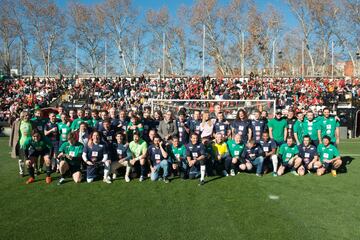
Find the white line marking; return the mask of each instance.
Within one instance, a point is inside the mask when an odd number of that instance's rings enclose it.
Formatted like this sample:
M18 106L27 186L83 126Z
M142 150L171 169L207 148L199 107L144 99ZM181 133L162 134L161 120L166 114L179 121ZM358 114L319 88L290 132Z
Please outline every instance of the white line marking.
M269 197L268 195L269 199L274 200L279 200L279 196L273 195L269 195Z

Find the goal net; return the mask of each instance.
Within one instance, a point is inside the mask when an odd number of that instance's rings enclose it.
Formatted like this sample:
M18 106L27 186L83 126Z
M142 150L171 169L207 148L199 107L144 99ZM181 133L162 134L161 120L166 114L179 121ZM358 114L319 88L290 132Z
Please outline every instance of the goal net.
M162 112L170 110L176 115L180 109L185 108L188 115L192 115L195 110L213 112L216 105L219 105L226 118L230 120L236 118L236 114L240 109L244 109L248 113L248 117L251 118L255 110L263 111L267 111L270 119L274 116L276 108L276 104L275 100L203 100L187 99L183 100L175 99L149 99L149 103L151 104L152 112L157 110L161 110Z

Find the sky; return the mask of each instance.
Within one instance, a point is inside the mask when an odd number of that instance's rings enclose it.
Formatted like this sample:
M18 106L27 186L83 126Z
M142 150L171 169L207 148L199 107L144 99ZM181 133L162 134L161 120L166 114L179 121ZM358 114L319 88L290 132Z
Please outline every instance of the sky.
M135 6L142 12L140 13L145 13L148 9L152 9L156 10L161 8L166 5L171 13L176 14L176 11L180 5L192 5L194 2L194 0L133 0ZM259 9L264 10L267 5L271 4L277 8L282 13L284 18L285 26L292 27L296 25L297 23L295 18L288 6L283 0L255 0L255 2L259 8ZM103 0L77 0L78 2L91 5L91 4L95 4L103 2ZM70 1L71 0L55 0L58 4L60 6L65 8ZM219 0L219 4L226 4L231 0Z

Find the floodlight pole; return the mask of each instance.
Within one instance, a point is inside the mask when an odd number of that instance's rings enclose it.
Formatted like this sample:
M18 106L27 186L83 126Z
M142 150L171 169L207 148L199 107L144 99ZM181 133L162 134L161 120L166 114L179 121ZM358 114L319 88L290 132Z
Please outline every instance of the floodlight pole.
M333 81L334 77L334 41L332 41L332 48L331 52L332 56L332 71L331 69L332 73L331 71L332 79Z
M274 79L275 75L275 47L276 37L273 41L272 46L273 44L272 49L273 47L272 51L273 49L272 54L272 74Z
M104 42L105 46L105 51L104 55L105 54L104 59L104 63L105 67L104 65L105 70L104 68L105 74L105 80L107 77L107 42L105 38L105 44Z
M19 69L20 67L19 72L21 77L22 75L22 64L23 58L22 60L23 56L22 57L23 53L23 45L21 40L20 43L20 62L19 66L20 64Z
M78 73L78 43L76 40L75 58L75 75L79 74Z
M304 78L305 65L304 62L304 41L302 41L302 64L301 68L302 74L302 78Z
M245 45L244 38L244 31L241 31L242 45L241 54L242 52L241 61L241 76L244 77L245 73L244 65L245 63L244 64L245 59L244 52Z
M136 49L135 42L134 40L133 47L133 75L135 78L136 72L136 63L135 65L136 57L135 53L136 55L135 51Z
M162 71L163 75L163 80L165 80L165 31L163 34L163 67Z
M206 33L205 24L203 24L203 46L202 53L203 51L202 56L202 76L205 77L205 41Z

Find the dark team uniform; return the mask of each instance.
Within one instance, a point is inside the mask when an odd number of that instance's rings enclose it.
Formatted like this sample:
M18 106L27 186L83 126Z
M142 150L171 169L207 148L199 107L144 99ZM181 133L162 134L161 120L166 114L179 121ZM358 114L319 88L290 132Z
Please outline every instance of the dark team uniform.
M105 143L98 143L100 144L95 144L91 147L87 145L83 148L83 153L87 153L86 154L88 161L90 161L95 165L87 165L87 178L96 178L98 175L98 170L101 165L102 167L103 162L102 161L105 154L108 154L108 149Z
M264 120L253 120L251 121L252 129L253 138L257 144L258 143L259 143L262 135L265 130L266 126L266 124Z
M189 130L189 127L187 123L185 122L176 121L177 126L178 130L179 140L182 144L187 144L189 141L189 134L186 130L187 127Z
M248 134L250 127L251 129L251 124L250 120L242 120L244 121L239 120L235 120L232 124L232 128L234 129L235 136L236 134L240 134L241 135L241 139L242 143L246 143L248 140Z
M225 136L227 136L228 130L230 130L230 128L229 124L226 124L228 123L216 121L214 125L214 129L215 133L221 133Z
M313 160L315 156L318 156L317 150L315 146L311 145L310 145L307 147L304 146L304 144L300 144L298 147L299 151L299 155L302 159L304 165L307 170L307 168L309 163Z
M189 143L186 147L186 156L191 158L191 160L193 160L201 156L206 156L206 151L204 146L202 143L196 144ZM196 178L199 176L200 172L200 167L201 165L205 165L205 160L201 161L197 161L195 165L192 166L189 170L189 178Z
M287 129L288 137L290 137L294 138L294 127L296 120L297 119L294 118L290 119L286 119L287 123Z

